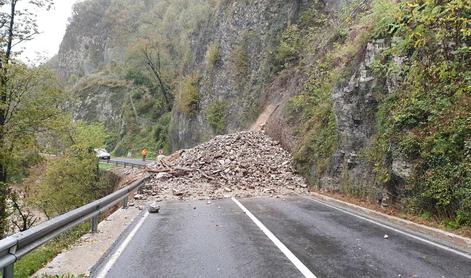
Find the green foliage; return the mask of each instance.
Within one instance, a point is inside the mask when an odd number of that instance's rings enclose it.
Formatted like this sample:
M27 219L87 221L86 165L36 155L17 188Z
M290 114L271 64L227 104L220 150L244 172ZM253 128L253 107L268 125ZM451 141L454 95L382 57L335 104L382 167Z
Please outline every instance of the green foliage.
M195 73L188 76L181 82L179 90L177 97L177 107L180 112L185 113L191 116L195 115L198 111L199 97L199 87L200 77Z
M25 168L38 160L37 154L40 150L42 146L37 142L37 136L44 136L51 131L62 129L67 121L63 119L68 117L65 114L59 107L66 101L66 97L53 73L49 71L39 68L30 69L26 65L20 64L8 65L7 78L8 82L4 88L7 94L11 96L10 103L0 101L0 108L8 107L7 121L1 130L3 139L0 145L0 163L6 165L9 173L10 179L17 179L23 177Z
M14 270L14 276L19 278L23 278L32 277L32 275L45 266L50 261L56 256L62 252L63 250L71 245L83 235L87 233L90 229L90 224L82 224L68 232L67 232L55 239L41 247L28 254L20 259L15 265Z
M390 61L388 68L394 68L394 62L390 59L391 55L400 56L408 58L400 68L404 79L397 91L390 97L390 101L382 103L380 109L388 112L383 115L384 119L380 125L381 145L388 141L397 146L397 151L417 163L417 168L412 179L408 181L410 190L408 194L412 208L417 212L426 211L441 218L455 219L449 223L460 225L469 225L471 221L471 181L471 160L465 148L471 137L471 114L469 109L471 102L469 83L471 54L467 45L470 41L469 26L469 13L464 0L451 0L438 2L430 0L420 1L416 0L403 3L392 9L387 8L387 14L375 29L375 35L394 35L395 44L384 54L386 60ZM383 153L388 151L383 147Z
M211 43L208 47L206 54L206 60L210 68L213 68L220 59L220 47L218 43Z
M364 18L363 20L368 20L373 22L370 24L375 24L371 34L373 38L383 38L392 34L397 28L397 24L394 16L398 14L399 10L399 5L390 0L374 0L372 4L371 14Z
M49 162L46 172L40 183L33 189L32 200L35 205L40 208L49 216L53 216L62 214L98 198L108 193L109 185L107 181L100 173L98 166L98 162L93 149L101 147L105 144L106 134L103 125L99 124L86 125L82 123L79 123L67 134L70 139L70 144L64 151L63 155Z
M155 86L151 79L145 74L140 70L134 68L130 68L127 72L125 78L127 80L132 81L134 85L139 86L144 86L148 88L151 88Z
M297 134L301 139L301 143L294 156L298 170L306 176L312 184L316 184L325 173L337 148L338 138L336 123L331 93L336 86L342 83L342 76L350 74L349 66L365 44L366 38L362 33L348 34L348 25L341 25L347 23L351 25L356 24L355 18L350 18L356 9L352 6L348 6L345 13L332 14L325 11L322 2L314 2L310 8L303 11L297 24L288 26L284 31L277 49L273 55L280 68L298 66L302 69L309 62L309 69L304 71L306 75L306 80L304 84L304 90L298 95L291 98L288 104L286 113L289 120L297 129Z
M276 64L280 67L286 68L293 64L297 62L299 58L302 46L301 34L299 29L297 25L290 25L282 33L280 42L275 52L275 58Z
M239 88L242 89L246 80L247 80L249 68L250 65L247 50L247 46L244 41L237 46L233 49L230 58L231 66L231 70L234 74L234 78Z
M165 153L171 153L170 136L169 132L171 120L171 114L167 113L160 118L157 125L154 128L154 137L156 141L156 152L157 152L162 149Z
M216 101L211 104L208 108L206 114L206 118L209 124L213 129L216 134L223 134L225 131L226 127L227 107L227 103L223 101Z

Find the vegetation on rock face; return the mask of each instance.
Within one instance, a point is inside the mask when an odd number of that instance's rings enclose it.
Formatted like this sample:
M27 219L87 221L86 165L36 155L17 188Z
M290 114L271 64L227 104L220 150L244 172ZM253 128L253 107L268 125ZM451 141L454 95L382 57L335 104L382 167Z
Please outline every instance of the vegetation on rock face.
M220 59L220 48L218 44L217 43L213 43L209 45L206 54L206 59L209 67L212 68L213 68Z
M142 147L153 148L157 145L169 150L169 138L161 138L161 136L169 136L168 132L160 132L163 123L169 125L167 113L173 110L174 106L192 114L197 107L195 100L196 95L184 78L192 73L189 69L194 58L191 46L191 36L207 21L217 1L207 0L143 1L126 0L122 1L112 0L92 0L76 4L72 18L58 56L59 64L58 70L65 80L70 80L69 76L80 77L78 83L85 87L89 97L80 99L80 103L90 103L90 99L98 99L97 105L104 105L104 98L100 98L100 94L118 95L122 102L111 107L110 114L120 114L126 125L119 125L119 131L108 125L107 127L114 135L108 145L118 156L133 153ZM99 92L91 80L82 74L87 71L96 76L108 76L113 80L129 83L124 87ZM217 48L215 44L210 59L215 59L212 63L217 61ZM77 117L82 120L91 121L98 120L101 115L97 114L95 119ZM181 84L188 85L184 94L180 96ZM86 21L93 23L93 28L87 27ZM153 135L154 131L160 134L158 139ZM86 57L82 60L73 60L77 57ZM182 103L178 102L181 96Z
M206 116L209 124L213 129L216 134L223 134L225 131L226 127L227 107L227 103L223 101L216 101L211 104L208 108Z
M394 41L393 46L383 52L383 63L381 63L380 74L395 72L400 75L402 80L396 90L382 104L385 119L381 121L382 126L377 145L382 145L384 153L390 152L386 145L395 145L395 156L402 156L416 164L414 174L406 183L407 194L412 209L419 213L428 212L443 218L454 219L457 224L471 224L471 161L470 157L471 133L471 96L469 84L471 73L471 37L469 19L471 11L465 1L458 0L438 1L427 0L423 1L414 0L403 3L384 18L389 24L380 25L375 31L377 35L385 34ZM402 61L399 65L394 57L401 57Z
M306 80L303 91L299 95L292 97L288 104L288 111L289 121L298 126L297 134L301 141L294 157L300 170L312 183L317 184L319 178L323 176L329 165L331 157L337 149L338 137L332 99L332 92L339 82L342 74L348 71L348 66L364 45L365 41L363 33L352 34L349 38L342 34L343 27L338 24L346 19L343 14L328 14L323 7L316 4L310 9L305 11L301 14L299 23L288 27L281 36L280 44L275 53L275 59L281 68L306 64L310 65L304 69Z
M232 68L232 71L234 75L234 80L236 81L238 89L242 89L247 78L249 67L249 58L247 52L247 46L245 41L243 41L233 49L231 55L230 59Z
M429 0L414 0L401 3L378 0L370 6L355 3L342 14L334 15L322 12L318 7L301 15L297 25L289 26L280 37L280 44L274 54L279 68L298 66L307 74L303 92L292 98L288 106L290 121L297 124L301 144L295 156L299 167L316 185L330 164L339 138L337 123L332 105L332 92L343 85L352 73L351 68L366 46L367 40L384 39L386 46L374 63L377 80L386 80L390 94L376 96L379 105L375 114L378 126L371 145L365 147L364 152L368 156L360 158L374 169L377 184L372 186L393 188L408 208L419 214L425 212L443 219L453 219L453 226L471 224L471 170L470 163L471 113L469 80L471 64L469 23L470 9L466 1L456 0L439 1ZM411 165L411 176L405 179L395 176L391 161L400 159ZM346 188L347 193L354 192Z
M302 51L301 47L302 47L301 33L297 25L290 25L284 31L281 36L281 39L277 48L275 52L275 60L279 67L286 68L296 63L299 58L300 54Z
M198 110L199 96L199 85L200 77L195 73L188 76L181 82L177 97L177 101L176 105L179 111L187 114L191 116L196 114Z

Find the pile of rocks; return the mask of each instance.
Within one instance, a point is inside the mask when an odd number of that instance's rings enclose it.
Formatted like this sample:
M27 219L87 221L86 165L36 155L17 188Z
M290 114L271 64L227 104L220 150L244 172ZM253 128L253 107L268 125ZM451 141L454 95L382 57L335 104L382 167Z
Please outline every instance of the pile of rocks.
M304 179L294 173L291 155L280 147L278 142L272 140L262 132L251 131L228 135L218 136L208 142L191 149L180 151L162 161L149 165L148 171L155 174L143 189L140 195L153 196L156 201L178 199L217 199L227 197L276 196L294 193L302 193L307 191Z

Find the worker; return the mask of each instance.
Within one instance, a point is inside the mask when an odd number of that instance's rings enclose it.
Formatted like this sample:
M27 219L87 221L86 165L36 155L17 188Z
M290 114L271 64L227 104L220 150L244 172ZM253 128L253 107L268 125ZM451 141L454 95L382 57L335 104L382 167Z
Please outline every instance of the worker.
M141 152L143 160L144 161L145 161L148 154L148 152L147 148L143 148L142 152Z
M161 165L163 165L164 162L163 162L166 157L164 154L163 150L161 148L158 152L158 154L156 158L156 162L160 164Z

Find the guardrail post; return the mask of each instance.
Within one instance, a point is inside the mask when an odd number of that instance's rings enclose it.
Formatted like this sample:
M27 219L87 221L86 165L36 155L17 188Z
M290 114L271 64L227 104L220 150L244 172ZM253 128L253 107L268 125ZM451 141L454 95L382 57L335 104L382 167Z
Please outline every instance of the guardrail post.
M125 197L123 200L123 209L127 209L128 207L128 197Z
M96 217L95 215L92 219L92 233L97 233L98 231L98 214Z
M13 278L14 272L14 266L12 263L11 265L4 267L2 271L2 277L5 278Z

